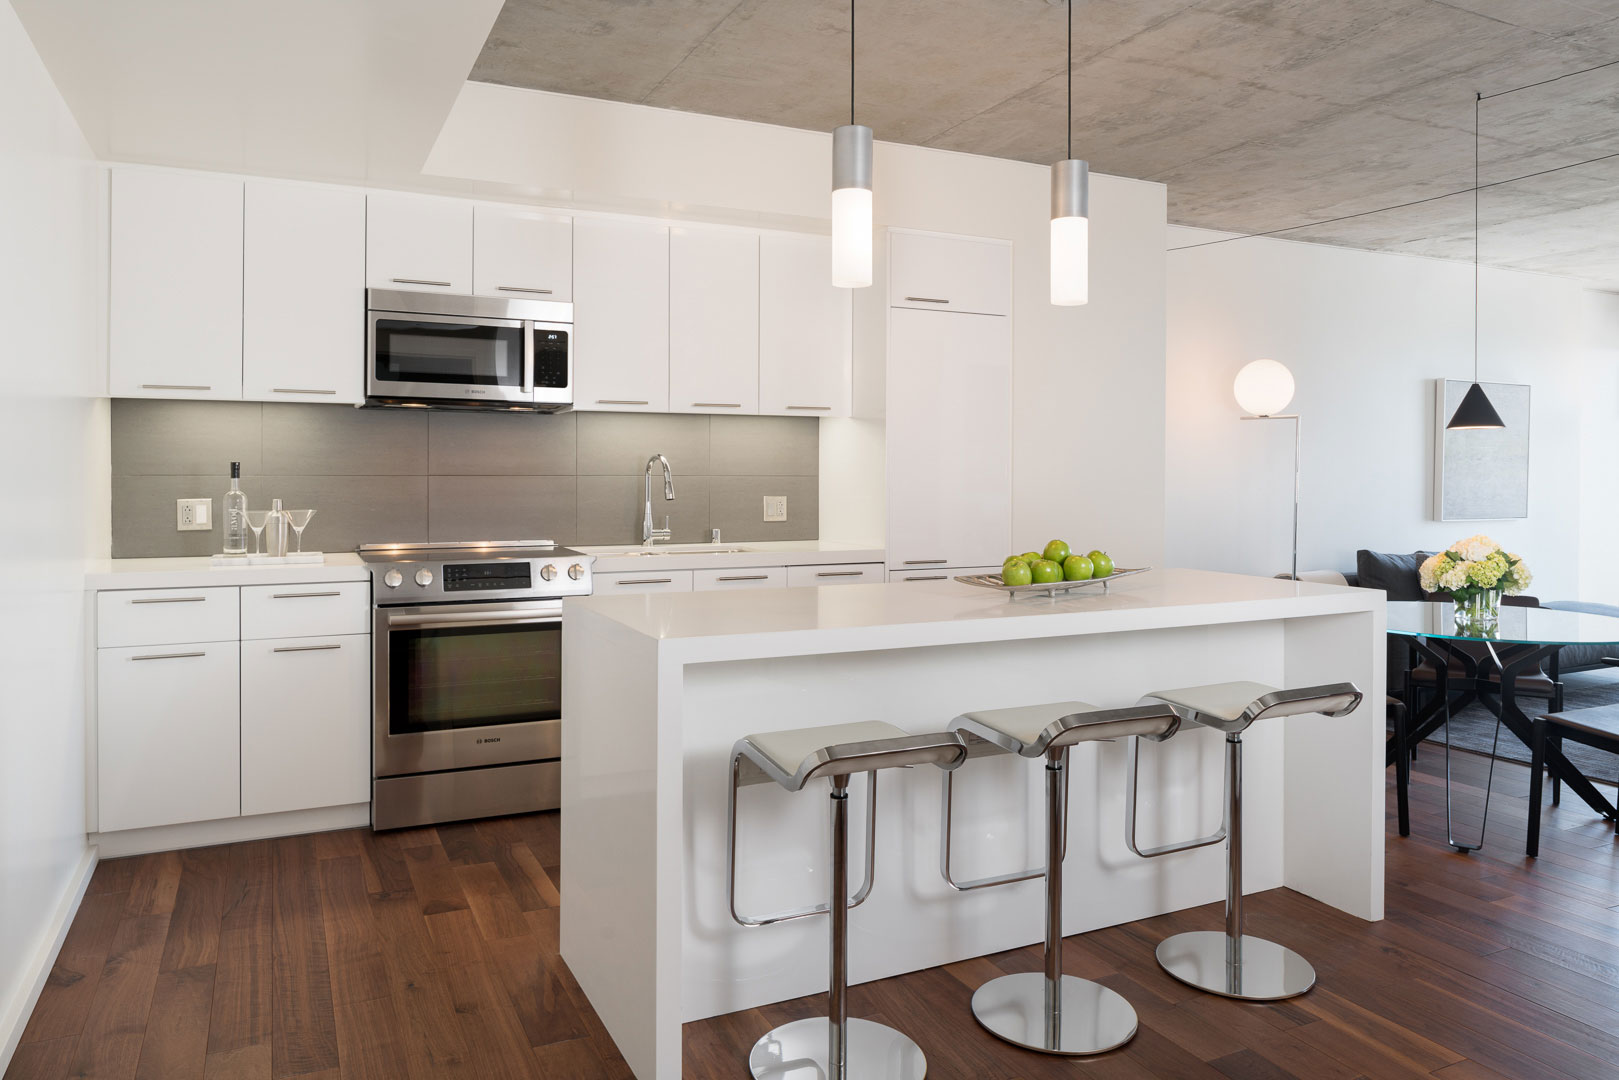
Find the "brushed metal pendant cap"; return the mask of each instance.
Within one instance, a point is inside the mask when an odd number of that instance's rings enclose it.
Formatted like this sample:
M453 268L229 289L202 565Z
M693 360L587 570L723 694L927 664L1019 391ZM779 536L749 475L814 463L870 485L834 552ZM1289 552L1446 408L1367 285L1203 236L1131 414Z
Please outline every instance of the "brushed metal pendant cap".
M871 190L873 181L873 131L869 126L851 124L836 127L833 132L832 189L858 188Z
M1051 215L1053 219L1067 217L1088 217L1088 184L1089 168L1087 160L1067 159L1051 165Z

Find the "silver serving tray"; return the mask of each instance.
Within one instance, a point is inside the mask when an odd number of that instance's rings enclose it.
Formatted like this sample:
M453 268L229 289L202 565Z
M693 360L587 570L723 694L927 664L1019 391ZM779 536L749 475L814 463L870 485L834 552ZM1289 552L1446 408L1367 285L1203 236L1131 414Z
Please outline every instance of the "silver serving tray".
M1087 587L1100 585L1105 593L1108 584L1121 578L1147 573L1152 567L1137 568L1116 568L1110 576L1079 581L1068 581L1022 585L1006 585L999 574L986 574L957 576L955 580L970 585L1003 591L1014 598L1020 593L1039 593L1054 598L1060 593L1066 593Z

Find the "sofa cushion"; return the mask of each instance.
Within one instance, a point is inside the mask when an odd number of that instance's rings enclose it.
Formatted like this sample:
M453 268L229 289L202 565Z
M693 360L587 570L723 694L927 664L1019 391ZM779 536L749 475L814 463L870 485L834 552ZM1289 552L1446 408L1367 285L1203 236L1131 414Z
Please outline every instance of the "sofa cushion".
M1383 590L1390 602L1418 601L1433 598L1421 590L1419 572L1420 565L1434 553L1420 551L1409 554L1380 553L1362 549L1357 552L1357 582L1359 587Z

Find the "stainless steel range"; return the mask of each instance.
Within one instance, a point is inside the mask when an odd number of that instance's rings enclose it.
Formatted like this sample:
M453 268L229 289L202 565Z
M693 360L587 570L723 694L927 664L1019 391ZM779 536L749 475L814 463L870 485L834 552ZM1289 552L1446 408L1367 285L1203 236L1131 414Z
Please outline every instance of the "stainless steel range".
M374 606L374 726L372 824L378 830L555 808L560 801L562 598L590 594L592 557L541 540L481 543L364 545L358 551L372 571Z

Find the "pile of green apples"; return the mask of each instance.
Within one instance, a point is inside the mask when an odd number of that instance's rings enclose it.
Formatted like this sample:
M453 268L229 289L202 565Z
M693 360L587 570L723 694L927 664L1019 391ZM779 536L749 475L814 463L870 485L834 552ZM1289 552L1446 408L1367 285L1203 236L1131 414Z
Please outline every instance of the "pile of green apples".
M1003 563L1001 577L1004 584L1010 586L1058 583L1065 581L1081 581L1110 577L1116 569L1113 560L1105 551L1093 550L1084 555L1074 553L1067 542L1059 539L1050 541L1042 553L1032 551L1010 556Z

